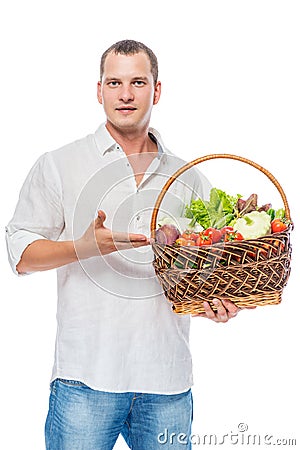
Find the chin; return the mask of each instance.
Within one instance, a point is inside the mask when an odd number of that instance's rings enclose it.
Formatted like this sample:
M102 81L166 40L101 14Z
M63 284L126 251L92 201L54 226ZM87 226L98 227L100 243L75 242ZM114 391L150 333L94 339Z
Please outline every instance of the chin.
M109 122L114 128L125 131L126 130L132 130L138 128L140 124L138 122L134 121L135 122L131 121L121 120L123 121L109 121Z

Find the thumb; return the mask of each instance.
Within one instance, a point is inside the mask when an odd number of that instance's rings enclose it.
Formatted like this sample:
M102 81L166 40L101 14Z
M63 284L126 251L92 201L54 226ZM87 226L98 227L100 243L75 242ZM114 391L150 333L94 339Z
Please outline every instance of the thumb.
M98 215L96 219L95 220L95 227L98 228L103 227L103 224L106 219L106 215L104 211L100 210L98 211Z

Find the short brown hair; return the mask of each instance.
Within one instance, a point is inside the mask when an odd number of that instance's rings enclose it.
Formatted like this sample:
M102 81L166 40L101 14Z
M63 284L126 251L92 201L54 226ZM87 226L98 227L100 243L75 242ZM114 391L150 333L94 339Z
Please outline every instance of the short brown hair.
M103 54L101 58L100 67L100 80L102 79L104 68L105 61L108 54L111 53L127 55L132 55L136 54L140 52L144 52L149 58L151 67L151 71L154 80L154 84L156 84L158 77L158 63L156 55L154 54L152 50L142 43L134 40L123 40L114 44L107 49Z

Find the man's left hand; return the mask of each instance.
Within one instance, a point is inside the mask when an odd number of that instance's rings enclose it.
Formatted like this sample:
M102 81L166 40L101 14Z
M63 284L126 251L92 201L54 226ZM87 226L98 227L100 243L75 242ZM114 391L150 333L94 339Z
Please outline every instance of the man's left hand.
M206 312L191 315L194 317L205 317L210 319L216 322L221 322L225 323L230 319L236 316L241 309L241 308L237 307L234 303L228 300L224 300L214 299L213 303L217 310L215 311L212 309L208 302L204 301L203 306Z

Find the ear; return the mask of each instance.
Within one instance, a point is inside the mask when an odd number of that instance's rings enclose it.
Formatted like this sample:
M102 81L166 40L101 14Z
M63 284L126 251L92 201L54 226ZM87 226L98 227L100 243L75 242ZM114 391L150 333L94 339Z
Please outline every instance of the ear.
M97 84L97 95L98 101L101 105L103 102L101 90L102 88L102 85L100 81L98 81Z
M153 101L153 103L155 106L158 102L160 98L161 92L161 83L162 82L158 81L155 86Z

